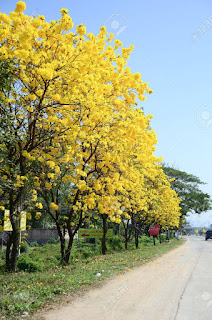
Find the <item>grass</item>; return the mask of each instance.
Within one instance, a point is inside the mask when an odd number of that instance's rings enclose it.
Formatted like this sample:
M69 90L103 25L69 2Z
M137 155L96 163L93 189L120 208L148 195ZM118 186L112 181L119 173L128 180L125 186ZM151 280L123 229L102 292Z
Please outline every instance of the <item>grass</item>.
M103 256L99 254L100 250L100 244L88 244L76 241L73 249L70 267L62 267L60 264L59 244L48 244L41 247L30 247L20 256L19 268L27 267L30 263L35 264L35 270L27 269L31 272L24 271L20 271L14 274L8 274L4 269L4 255L0 260L0 302L2 319L20 319L24 312L30 313L24 319L32 319L32 313L41 308L54 302L64 298L67 294L74 296L82 291L99 284L105 279L110 278L119 273L124 272L134 267L139 266L175 248L183 243L183 239L178 241L174 239L169 242L164 242L155 246L150 242L147 236L139 245L139 249L135 249L133 243L130 244L130 250L111 251L112 245L107 255ZM102 276L96 276L99 272Z

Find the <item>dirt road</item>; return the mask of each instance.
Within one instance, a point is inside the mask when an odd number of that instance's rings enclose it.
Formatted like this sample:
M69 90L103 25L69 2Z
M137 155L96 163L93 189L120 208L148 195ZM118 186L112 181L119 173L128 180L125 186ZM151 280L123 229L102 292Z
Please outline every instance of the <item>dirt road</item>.
M76 300L71 304L43 314L43 319L48 320L122 320L201 320L212 320L212 242L205 241L200 237L191 237L184 245L153 261L144 266L135 269L113 279L108 281L103 287L92 290ZM209 260L206 264L204 259L209 258Z

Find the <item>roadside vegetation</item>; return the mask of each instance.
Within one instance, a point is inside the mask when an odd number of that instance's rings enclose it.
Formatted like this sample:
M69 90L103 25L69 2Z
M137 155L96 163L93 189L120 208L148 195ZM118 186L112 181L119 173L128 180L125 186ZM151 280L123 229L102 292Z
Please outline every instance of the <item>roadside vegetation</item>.
M134 267L142 265L175 248L183 243L183 240L171 239L168 243L163 236L161 245L157 239L154 247L151 237L143 236L139 240L139 248L135 249L134 242L129 242L129 249L124 251L124 245L117 236L108 242L108 253L105 255L101 255L101 242L97 239L95 244L87 243L83 240L74 242L71 258L71 266L62 266L59 248L59 243L51 243L41 246L35 243L31 246L24 244L18 262L18 272L11 274L5 271L4 257L5 250L0 260L0 296L1 312L3 319L19 319L23 316L28 319L32 319L32 313L48 304L65 299L65 295L69 295L69 300L84 291L103 282L105 280L118 274L129 270Z

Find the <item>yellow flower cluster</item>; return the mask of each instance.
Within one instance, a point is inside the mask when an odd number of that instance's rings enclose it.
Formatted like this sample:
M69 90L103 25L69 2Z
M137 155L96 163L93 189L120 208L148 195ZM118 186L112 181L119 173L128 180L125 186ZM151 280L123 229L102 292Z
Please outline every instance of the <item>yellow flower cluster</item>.
M36 203L35 206L40 209L44 208L43 207L42 203Z
M26 9L26 5L25 2L21 1L20 1L16 4L16 8L15 11L20 13L24 11Z
M77 26L77 33L81 36L85 35L86 33L86 27L82 25L78 25L80 26Z
M58 205L53 202L50 204L50 205L53 210L56 211L59 209Z

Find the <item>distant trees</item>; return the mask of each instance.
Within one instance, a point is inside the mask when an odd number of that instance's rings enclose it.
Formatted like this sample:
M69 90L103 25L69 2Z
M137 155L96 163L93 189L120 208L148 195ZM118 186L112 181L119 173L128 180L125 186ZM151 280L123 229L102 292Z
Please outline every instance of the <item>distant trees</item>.
M200 188L201 185L206 184L197 177L195 175L184 172L163 164L163 169L165 173L171 180L171 185L181 199L182 201L180 204L182 217L184 216L189 212L200 214L201 213L212 209L212 202L209 194L203 192Z

